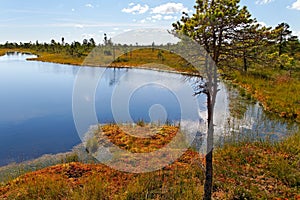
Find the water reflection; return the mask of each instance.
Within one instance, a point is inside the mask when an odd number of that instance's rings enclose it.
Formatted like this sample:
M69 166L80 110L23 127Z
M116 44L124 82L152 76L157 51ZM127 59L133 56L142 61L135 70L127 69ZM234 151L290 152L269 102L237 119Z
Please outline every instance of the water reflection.
M227 91L229 101L226 106L228 110L228 114L224 126L224 130L223 137L227 137L230 141L234 140L238 141L244 139L252 141L268 139L272 141L281 139L288 135L298 131L299 127L297 123L292 122L292 121L280 118L276 115L264 112L263 108L258 102L254 100L249 96L242 97L237 90L232 85L228 84L223 84Z
M164 73L155 71L131 69L108 69L98 68L93 77L89 76L89 71L87 67L80 70L75 83L73 101L73 110L76 126L82 139L84 134L90 127L96 123L133 123L142 120L145 122L154 122L150 119L154 119L162 124L169 122L179 124L182 120L199 122L199 109L197 98L193 97L194 92L191 86L184 81L184 76L176 74ZM162 112L153 113L151 109L155 105L163 108ZM97 112L95 117L94 109L94 97Z
M68 151L81 142L74 125L72 109L72 95L74 84L79 67L49 63L35 62L27 62L26 58L35 56L13 53L0 57L0 90L1 94L0 103L0 166L12 162L17 162L38 157L44 154ZM183 110L189 114L183 121L191 130L195 130L191 121L202 125L196 134L198 148L202 147L205 142L206 97L202 94L196 98L199 108L195 110L189 100L193 98L190 91L185 90L183 86L194 80L182 75L170 73L133 69L112 69L84 67L86 80L97 79L99 71L103 74L96 87L94 105L96 109L97 121L94 123L110 123L116 121L112 108L112 98L115 94L118 98L116 102L126 100L124 105L120 103L121 107L127 107L133 121L142 120L147 121L167 121L174 123L179 122L183 115L181 105L188 104ZM282 137L288 132L296 129L296 125L279 119L270 115L265 114L258 103L253 103L237 99L238 93L228 85L220 83L215 110L215 132L217 141L222 141L225 136L236 135L240 136L248 134L257 137L271 135L274 139ZM240 115L234 115L232 107L236 107L240 111ZM136 88L130 97L126 99L128 91L135 87ZM91 96L85 96L82 100L94 102ZM145 80L150 82L145 85L136 86Z
M61 74L67 75L76 76L76 75L78 71L78 67L76 66L70 66L72 65L65 67L57 67L58 65L54 63L44 63L40 62L39 64L38 62L38 69L40 73L45 74L52 74L63 75ZM44 66L47 65L47 67Z
M34 55L33 55L29 53L12 52L7 52L4 56L0 56L0 61L24 61L29 58L35 58L38 56Z

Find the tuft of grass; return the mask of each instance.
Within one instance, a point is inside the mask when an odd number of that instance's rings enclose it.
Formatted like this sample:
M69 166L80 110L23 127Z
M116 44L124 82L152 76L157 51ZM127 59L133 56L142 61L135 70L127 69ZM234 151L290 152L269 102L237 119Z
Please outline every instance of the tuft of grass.
M104 125L99 129L95 130L92 137L87 141L86 146L90 152L96 152L97 149L100 143L105 146L103 138L104 137L108 138L112 143L118 146L122 149L135 153L141 153L150 152L159 149L163 147L167 144L178 134L184 139L184 135L179 131L179 127L173 126L161 125L163 126L156 126L146 123L142 121L139 123L137 123L137 126L115 124Z
M142 120L138 120L136 124L141 127L144 127L145 126L145 122Z

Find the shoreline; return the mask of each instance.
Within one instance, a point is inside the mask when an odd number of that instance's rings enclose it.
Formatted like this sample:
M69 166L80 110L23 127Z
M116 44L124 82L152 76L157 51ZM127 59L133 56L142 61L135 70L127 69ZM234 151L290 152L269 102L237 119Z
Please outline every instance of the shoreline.
M146 64L130 63L125 64L121 63L113 63L109 66L100 66L85 64L87 65L81 65L84 63L84 59L81 58L76 60L69 58L63 57L66 55L58 54L50 54L50 57L43 57L43 53L39 52L35 52L34 50L22 49L0 49L0 55L4 55L8 52L13 52L28 53L39 56L36 58L30 58L26 61L33 61L53 63L81 67L96 67L109 68L132 69L139 69L150 70L160 72L179 74L187 76L193 76L202 77L198 73L194 73L189 71L184 71L184 69L180 70L176 70L175 68L169 67L173 70L168 69L151 67L142 67ZM228 79L232 84L237 85L245 90L255 99L261 103L265 111L276 114L278 116L285 119L289 119L295 121L296 123L300 123L300 114L287 112L284 108L278 110L278 109L268 106L266 101L269 97L261 94L260 89L264 88L253 89L251 84L242 84L244 83L235 79ZM57 56L62 56L61 58L57 59ZM73 62L67 62L71 60ZM225 79L226 81L226 76ZM222 76L221 77L222 80Z
M110 68L131 69L140 69L156 71L161 72L172 73L184 75L189 76L195 76L200 77L199 73L192 72L181 70L176 70L175 68L169 67L172 69L167 69L152 67L143 67L143 65L148 65L146 64L131 63L125 64L112 63L112 65L106 65L108 66L100 65L94 65L84 64L84 58L82 62L78 62L78 60L74 60L74 62L69 62L62 60L49 59L45 58L41 55L36 52L32 51L25 51L20 49L12 50L14 49L6 50L4 51L0 49L0 56L4 56L6 54L10 52L16 52L35 55L38 57L36 58L27 58L26 60L30 62L31 61L60 64L64 65L68 65L80 67L91 67ZM58 54L52 54L55 55L60 55Z
M111 65L107 66L101 65L102 66L88 65L76 64L68 63L54 62L48 61L38 60L35 58L28 58L30 59L25 59L30 62L32 61L49 63L60 64L69 66L84 67L88 67L103 68L107 68L126 69L134 69L149 70L153 71L170 73L179 74L189 76L195 76L199 77L201 76L197 73L187 72L184 71L170 70L158 68L143 67L139 65Z

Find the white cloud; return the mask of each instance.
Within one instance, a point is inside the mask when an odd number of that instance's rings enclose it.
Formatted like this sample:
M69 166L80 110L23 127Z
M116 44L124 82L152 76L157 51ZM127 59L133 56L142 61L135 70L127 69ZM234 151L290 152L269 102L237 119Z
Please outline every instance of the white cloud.
M188 9L181 3L174 3L170 2L170 3L163 4L152 9L152 13L157 14L169 14L180 13L184 11L184 12L188 12Z
M113 31L110 32L109 32L106 34L113 36L117 33Z
M178 18L175 16L167 15L166 17L165 15L163 19L166 20L176 20Z
M152 19L157 20L161 20L162 19L162 15L158 14L153 16L152 15Z
M298 36L299 39L300 37L300 31L296 31L292 30L292 35Z
M95 7L91 4L86 4L85 7L92 8L93 8Z
M76 10L73 8L70 10L73 12Z
M75 27L78 28L84 28L84 25L80 24L75 24Z
M293 6L288 6L289 9L300 10L300 0L298 0L291 5Z
M82 36L83 40L84 39L94 38L95 36L95 34L83 33Z
M141 14L145 13L149 10L149 6L147 5L141 6L143 5L137 4L135 5L134 3L130 3L129 6L129 8L126 8L122 9L122 12L136 14Z
M165 20L175 20L178 18L175 16L169 15L165 15L158 14L154 15L153 15L146 18L140 21L141 23L152 22L154 23L158 21Z
M261 5L270 3L274 0L256 0L255 4Z

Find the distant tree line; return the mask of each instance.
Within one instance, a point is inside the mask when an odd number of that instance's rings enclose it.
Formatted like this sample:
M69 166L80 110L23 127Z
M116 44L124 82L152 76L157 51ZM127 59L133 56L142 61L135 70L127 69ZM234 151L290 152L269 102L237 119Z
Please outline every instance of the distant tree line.
M41 42L37 41L34 43L30 42L26 43L19 42L21 43L13 43L7 42L4 44L0 45L0 48L7 48L11 49L18 48L29 49L34 50L37 52L61 53L70 54L68 55L79 57L83 56L87 52L91 51L96 45L95 40L92 38L83 40L82 43L75 41L70 44L65 42L64 36L63 38L62 36L61 42L58 42L53 39L48 43L39 43Z
M65 38L63 36L60 41L56 41L52 38L49 43L46 42L42 43L38 42L40 41L23 43L22 42L18 43L7 42L4 44L0 44L0 48L11 49L16 49L18 48L34 50L36 52L43 52L52 53L63 54L75 57L82 57L86 56L96 47L102 47L105 55L110 56L114 56L115 51L124 52L126 57L128 53L131 55L130 51L134 50L137 48L152 48L153 51L155 47L162 47L165 49L171 49L173 44L169 43L165 45L163 44L159 45L155 45L154 41L151 45L139 45L138 43L134 44L117 44L113 42L111 38L109 38L105 32L102 44L97 44L93 38L87 39L83 39L83 42L74 41L70 43L65 42ZM158 54L159 59L164 59L160 51Z

